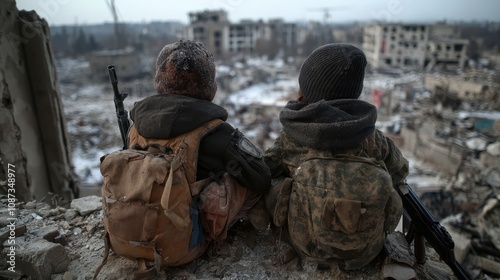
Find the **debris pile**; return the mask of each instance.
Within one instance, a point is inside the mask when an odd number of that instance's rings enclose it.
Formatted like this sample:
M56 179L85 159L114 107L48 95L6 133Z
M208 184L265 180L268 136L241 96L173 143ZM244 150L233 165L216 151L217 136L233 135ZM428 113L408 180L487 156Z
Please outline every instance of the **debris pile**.
M60 206L53 207L49 203L32 201L25 203L16 203L14 210L5 208L1 209L0 223L2 227L0 236L4 247L2 258L9 258L2 261L0 276L16 279L53 279L53 275L60 275L54 279L89 279L86 275L90 275L94 262L91 258L99 259L103 246L102 238L103 232L100 197L95 196L72 200L70 209ZM8 257L6 250L12 252L13 258ZM7 206L7 199L2 198L2 204ZM15 216L11 215L10 211L15 211ZM23 275L31 277L32 278L23 278ZM4 267L6 263L9 267Z
M15 223L14 227L9 228L10 221L7 208L0 209L0 221L2 228L0 234L4 247L0 264L0 278L25 279L51 279L55 280L78 279L92 279L95 269L101 262L104 249L101 198L96 196L91 196L73 200L68 207L56 206L43 202L16 203ZM279 232L271 230L260 232L254 231L248 222L241 221L231 229L227 240L213 250L213 257L203 257L183 266L164 270L158 279L381 279L382 275L381 267L387 253L383 253L368 266L359 270L347 272L338 267L318 269L316 265L300 261L291 254L291 247L279 238ZM108 262L101 271L98 279L118 279L125 278L136 270L135 262L111 254ZM435 253L429 250L429 259L425 265L414 264L413 268L419 279L446 279L451 273L448 267L439 261ZM10 269L8 253L12 244L8 244L10 236L14 236L15 246L14 269ZM400 245L394 244L391 250L395 252ZM2 204L7 206L7 199L2 197Z
M484 275L488 275L496 279L500 279L500 195L492 193L485 201L478 213L466 213L458 217L458 219L448 218L444 222L455 242L455 249L457 258L468 271L474 279L482 279L477 277Z
M491 220L494 215L481 215L488 199L494 197L493 189L498 196L500 188L491 185L499 182L500 175L492 171L500 165L500 139L495 115L489 115L453 110L432 94L423 84L424 74L410 73L392 77L371 73L366 78L364 98L368 100L373 89L383 89L386 93L383 100L377 127L385 131L400 146L411 163L408 182L438 220L442 219L456 243L457 258L476 279L481 279L482 275L499 276L494 267L499 263L498 248L491 244L497 226ZM295 97L297 93L296 70L292 64L287 68L262 62L249 60L218 67L218 82L220 86L216 102L223 105L229 113L228 121L243 132L254 143L263 150L271 145L281 128L278 118L279 111L286 101ZM88 190L83 184L94 184L93 190L97 195L102 178L99 171L99 158L108 152L120 149L120 138L109 84L62 84L62 95L72 147L74 169L81 181L81 190ZM280 254L271 232L259 233L250 238L246 236L248 230L237 227L222 249L220 256L209 261L203 259L177 269L169 270L168 275L183 275L187 278L202 278L275 279L288 277L289 266L295 267L298 263L288 262L285 267L275 268L272 259ZM118 268L119 275L125 275L134 269L135 263L116 257L103 270L103 274ZM302 270L290 274L297 277L332 278L338 274L329 274L305 263ZM89 274L100 262L100 250L94 252L94 260L88 263L85 272ZM143 98L130 91L131 96L124 101L128 111L134 102ZM359 277L367 279L380 277L379 269L367 268L371 272ZM255 71L265 73L258 79L251 79ZM97 246L102 246L102 236L96 236ZM258 240L254 246L247 245L248 240ZM85 216L87 220L98 212ZM234 261L241 252L241 260ZM492 208L484 213L495 213ZM420 278L425 279L420 272L416 271ZM85 236L87 231L83 230L80 236ZM440 259L431 255L431 259ZM84 241L85 245L93 243Z

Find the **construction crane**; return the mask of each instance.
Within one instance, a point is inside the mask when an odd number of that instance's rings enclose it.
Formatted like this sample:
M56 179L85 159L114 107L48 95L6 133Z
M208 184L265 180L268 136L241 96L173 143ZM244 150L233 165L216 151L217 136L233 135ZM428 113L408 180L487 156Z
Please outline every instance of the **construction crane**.
M122 36L119 23L118 14L117 9L115 4L115 0L105 0L106 3L112 15L114 24L114 31L116 40L115 43L116 44L116 48L120 48L122 45Z
M332 28L330 22L331 12L350 8L346 6L336 6L334 7L324 7L308 8L307 10L309 11L318 12L318 11L323 13L323 23L318 26L315 30L315 32L319 41L319 44L324 44L333 42L334 38L333 39Z
M346 6L342 5L342 6L329 7L325 7L309 8L306 10L313 11L318 11L323 13L323 24L327 25L329 23L331 15L331 11L345 10L349 8L350 7Z

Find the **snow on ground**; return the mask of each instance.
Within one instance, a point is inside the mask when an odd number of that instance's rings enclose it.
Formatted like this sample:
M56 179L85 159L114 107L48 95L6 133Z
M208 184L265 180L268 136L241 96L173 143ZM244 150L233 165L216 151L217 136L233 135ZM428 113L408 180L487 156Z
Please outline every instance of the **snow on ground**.
M280 247L286 244L271 238L271 232L254 234L243 226L232 228L237 234L231 233L223 249L227 253L214 260L207 261L201 258L193 263L171 270L165 279L329 279L380 279L379 265L366 267L364 271L356 271L348 275L337 268L323 272L310 264L276 267L276 261L282 258L283 251ZM99 158L106 153L120 149L121 142L115 114L111 87L105 83L101 84L78 85L65 83L61 85L62 97L72 149L74 170L80 178L80 182L92 184L100 184ZM102 213L89 221L90 227L76 222L74 226L80 233L70 234L73 239L83 232L86 234L78 240L72 240L70 269L78 279L90 279L92 270L99 262L102 249L102 240L98 238L102 231ZM250 105L282 106L290 99L295 97L298 87L296 77L287 77L273 83L263 83L255 84L229 95L226 104L244 108ZM410 174L408 182L418 194L420 189L443 188L446 184L445 180L440 178L439 171L415 159L410 155L405 155L410 162ZM366 76L365 85L366 90L374 88L391 89L398 83L412 82L418 86L421 81L421 76L411 73L397 77L378 74ZM135 264L112 255L110 261L103 271L101 276L115 277L130 274ZM239 114L238 110L232 108L228 111L233 112L230 118L233 124L248 136L257 137L262 129L260 124L249 125ZM427 197L427 201L440 208L447 209L446 197L440 201ZM125 100L125 107L129 110L134 102L140 99L130 97ZM258 122L262 117L258 114L252 118ZM267 135L271 137L276 136L276 131L271 131ZM74 66L68 66L79 68L81 64L71 62ZM233 71L223 67L221 71ZM68 229L73 229L73 225L68 225ZM258 60L250 63L259 64ZM242 69L247 66L239 65ZM236 78L249 78L244 76ZM98 234L94 233L99 228Z
M236 107L242 106L255 105L255 104L268 106L273 105L283 107L292 97L293 93L296 93L298 87L298 83L296 79L287 79L278 81L275 83L262 83L250 86L232 94L228 98L228 102L238 106Z
M113 93L109 83L98 83L88 82L77 80L77 84L69 73L85 73L88 69L88 63L79 60L63 59L58 62L58 74L66 80L71 82L62 83L60 87L67 124L67 130L70 136L74 170L78 177L80 182L86 184L100 184L102 179L99 168L99 158L107 153L120 149L122 145L118 128L113 100ZM230 115L229 119L230 123L241 130L251 139L256 139L260 133L267 126L257 123L265 121L262 116L255 116L255 125L246 125L238 111L239 109L258 105L284 107L289 100L295 99L298 88L297 77L288 77L281 74L278 80L268 83L260 83L252 85L231 94L227 98L223 103L234 106L228 109ZM399 83L414 82L419 83L421 75L413 73L409 73L397 77L380 74L372 74L365 77L365 89L378 88L388 89ZM241 63L233 65L233 67L268 67L277 72L285 65L283 61L266 61L255 59L248 59L245 66ZM130 96L124 102L126 110L130 110L135 102L143 98ZM222 73L228 73L232 71L230 66L221 65L216 69ZM272 129L267 135L272 138L278 133ZM243 75L234 79L252 78Z
M457 114L460 119L465 119L470 117L477 118L487 119L492 120L496 120L496 121L500 120L500 113L499 111L487 112L481 111L473 112L459 111Z
M75 173L78 177L80 183L87 184L101 184L102 178L99 168L100 161L100 157L110 152L119 150L122 146L113 99L113 93L110 85L98 83L79 86L72 84L64 84L60 86L62 97L63 106L67 124L67 131L69 135L71 145L72 161ZM125 107L128 111L136 101L141 99L137 97L128 97L124 102Z
M383 89L393 89L397 85L402 84L415 83L415 87L422 87L423 79L423 73L410 72L408 73L403 73L399 75L395 76L387 75L381 73L367 74L364 81L364 87L370 89L376 88Z

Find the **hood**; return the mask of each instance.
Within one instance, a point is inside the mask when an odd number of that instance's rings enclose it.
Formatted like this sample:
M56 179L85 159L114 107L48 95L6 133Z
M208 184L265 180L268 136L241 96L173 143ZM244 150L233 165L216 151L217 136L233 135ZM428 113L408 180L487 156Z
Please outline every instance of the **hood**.
M296 101L290 101L280 113L280 120L283 126L283 131L296 143L305 146L320 150L353 148L357 146L364 140L374 132L377 115L377 109L372 105L364 101L353 99L341 99L328 101L322 100L315 103L307 104Z
M185 96L162 93L148 97L136 103L130 113L131 118L135 125L139 134L146 138L151 138L168 139L190 131L214 119L221 119L225 121L228 115L227 111L223 108L209 101L197 99Z

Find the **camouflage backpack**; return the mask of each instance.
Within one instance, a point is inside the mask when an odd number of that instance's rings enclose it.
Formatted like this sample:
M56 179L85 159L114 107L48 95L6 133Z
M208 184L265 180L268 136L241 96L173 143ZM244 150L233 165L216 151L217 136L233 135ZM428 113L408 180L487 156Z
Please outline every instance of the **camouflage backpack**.
M341 264L346 269L357 269L369 263L381 251L385 238L385 213L389 198L394 190L392 184L392 180L383 162L374 159L350 155L326 155L319 151L308 154L306 159L300 164L290 178L286 178L277 191L277 201L273 215L273 223L279 227L286 227L292 245L302 258L313 262L327 264L334 262Z
M95 271L95 278L106 262L110 248L119 256L136 260L140 271L136 273L136 278L148 277L157 274L161 266L179 266L195 259L205 252L210 240L203 230L199 217L201 215L198 203L195 199L206 185L210 183L211 178L195 181L199 144L204 135L223 122L220 120L213 120L205 125L177 137L169 139L147 139L140 136L132 125L129 134L131 147L140 147L145 150L131 148L111 153L101 157L101 171L104 180L102 190L105 236L105 254L103 262Z

